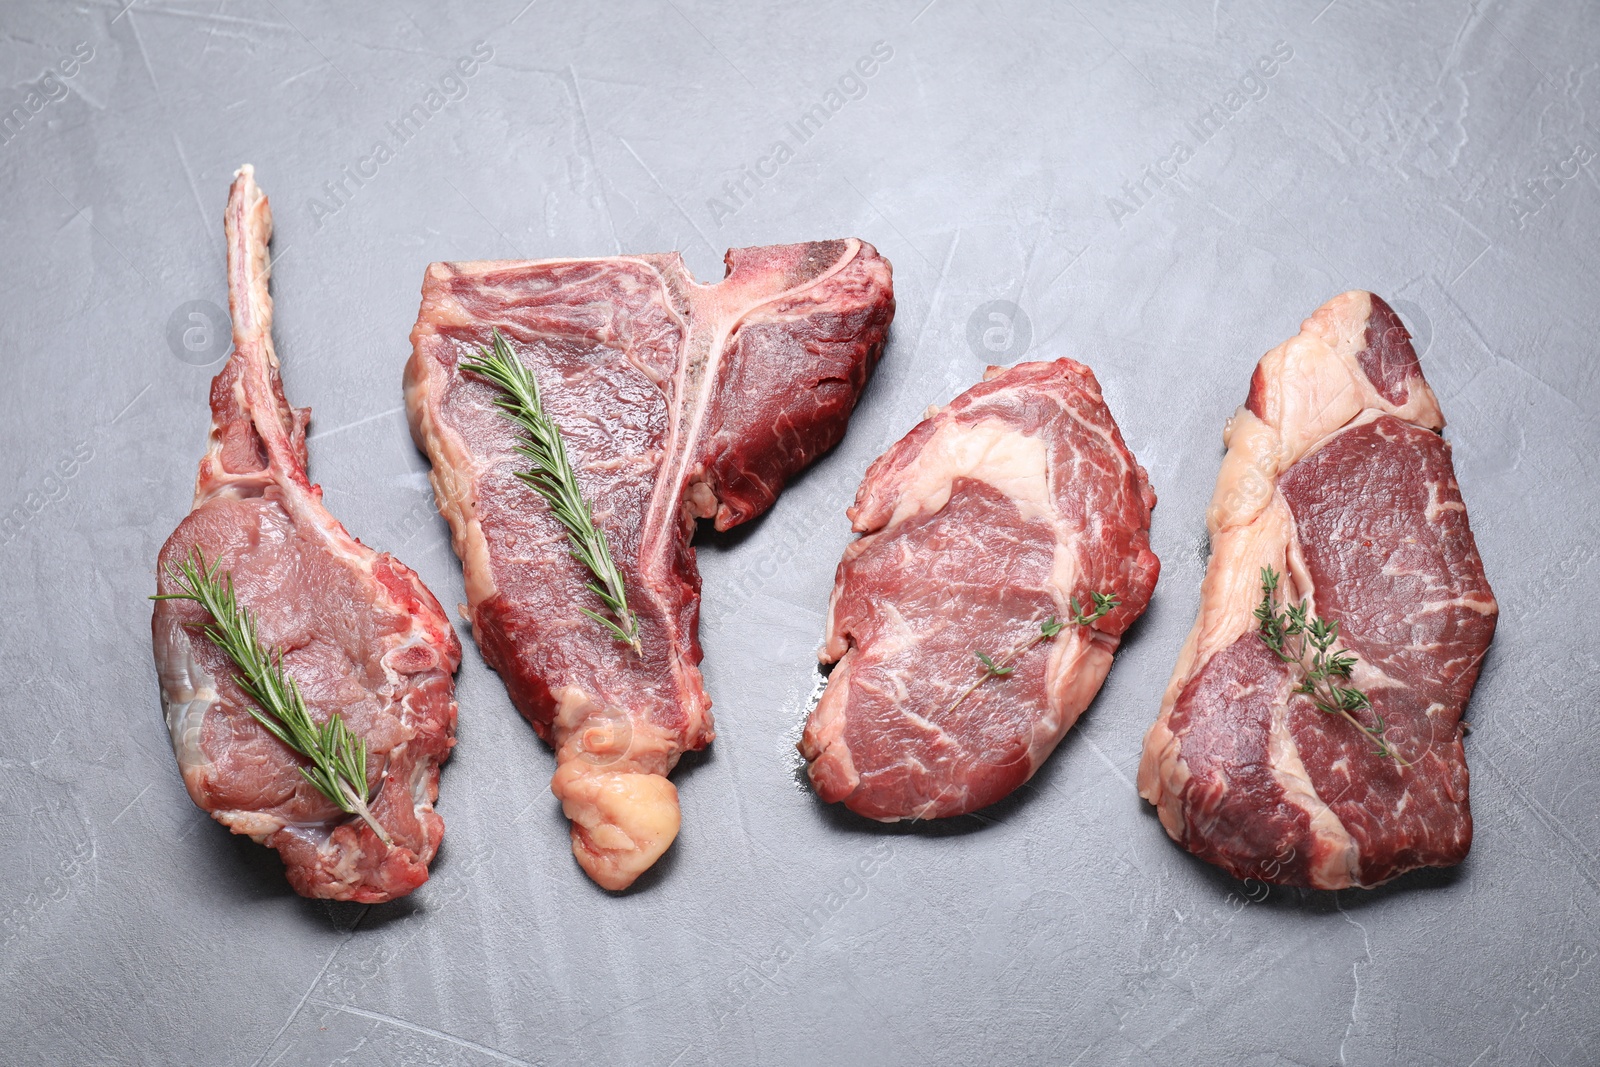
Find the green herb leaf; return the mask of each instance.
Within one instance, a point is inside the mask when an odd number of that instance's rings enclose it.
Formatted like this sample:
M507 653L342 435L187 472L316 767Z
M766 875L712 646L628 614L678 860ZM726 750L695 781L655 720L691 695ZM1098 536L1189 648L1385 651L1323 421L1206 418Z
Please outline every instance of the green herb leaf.
M1091 625L1106 615L1121 603L1117 595L1094 592L1089 595L1093 606L1091 612L1085 613L1076 597L1070 599L1071 616L1070 621L1077 625Z
M1339 629L1337 621L1309 615L1309 606L1304 600L1280 610L1276 598L1280 577L1272 567L1261 569L1262 600L1254 612L1260 639L1281 661L1298 666L1303 676L1292 692L1308 696L1320 711L1343 718L1374 742L1376 756L1393 759L1402 767L1412 766L1386 741L1386 722L1359 688L1336 684L1350 679L1358 658L1347 649L1336 647ZM1357 717L1356 712L1368 712L1372 720L1369 725Z
M1040 623L1038 632L999 657L993 657L983 651L973 652L983 668L979 677L959 695L947 710L946 714L952 713L980 686L991 678L1008 676L1014 672L1014 661L1026 651L1042 641L1056 637L1069 622L1076 625L1089 626L1119 606L1120 600L1117 595L1094 592L1089 595L1094 610L1085 614L1076 595L1070 598L1071 617L1065 621L1052 614Z
M974 654L980 661L988 675L1001 677L1011 674L1015 668L997 663L985 652L979 651Z

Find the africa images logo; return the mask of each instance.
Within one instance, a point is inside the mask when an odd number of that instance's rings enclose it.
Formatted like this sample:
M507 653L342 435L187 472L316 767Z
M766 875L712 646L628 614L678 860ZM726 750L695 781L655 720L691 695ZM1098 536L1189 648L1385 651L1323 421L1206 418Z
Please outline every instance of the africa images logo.
M380 174L380 168L396 158L402 148L418 135L434 115L469 95L469 81L494 57L494 48L481 40L473 46L469 55L460 57L428 90L423 97L401 111L397 119L386 124L383 130L387 136L376 140L369 153L352 165L342 167L337 178L324 183L325 201L314 196L308 200L308 208L314 223L313 230L320 230L328 217L335 215L350 203L358 191Z
M1184 126L1186 136L1176 139L1167 153L1153 163L1147 164L1137 176L1123 183L1119 196L1106 197L1106 204L1113 220L1120 226L1152 200L1169 183L1181 182L1183 167L1237 115L1251 103L1261 101L1268 95L1269 83L1294 56L1293 46L1279 39L1269 53L1260 55L1247 70L1226 88L1219 100L1209 101L1206 107Z
M725 181L722 188L725 198L707 198L706 205L714 223L718 224L735 214L753 198L752 183L757 190L777 178L783 167L795 158L798 150L814 138L832 117L842 111L848 102L862 99L868 92L868 82L894 57L894 49L888 42L881 40L874 43L868 55L863 55L823 93L820 100L804 110L796 120L786 124L783 136L774 141L766 152L752 163L741 167L739 176Z
M78 42L70 55L62 57L53 68L48 69L33 83L29 85L21 103L0 112L0 144L8 145L19 136L32 119L43 111L47 105L61 102L69 95L68 89L61 81L73 79L95 56L95 49L86 42Z

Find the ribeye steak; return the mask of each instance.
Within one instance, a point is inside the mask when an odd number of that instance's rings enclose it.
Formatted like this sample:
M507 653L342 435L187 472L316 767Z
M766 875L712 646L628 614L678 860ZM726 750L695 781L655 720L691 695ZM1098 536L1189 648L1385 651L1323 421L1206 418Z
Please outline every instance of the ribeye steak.
M703 748L714 736L697 635L700 581L690 540L696 518L712 518L723 531L768 509L787 479L837 442L881 350L894 309L890 266L871 246L853 239L729 251L726 279L708 286L696 282L676 253L579 260L434 264L428 269L405 382L414 438L433 463L431 481L463 565L472 630L486 661L500 673L516 706L557 752L553 789L571 823L572 850L585 871L605 888L623 889L660 856L678 834L680 815L676 788L666 778L683 752ZM490 342L496 328L539 382L545 408L561 429L577 478L624 578L629 605L640 618L641 651L636 653L581 613L601 606L585 587L592 577L567 550L565 534L541 496L515 476L529 463L515 451L515 427L495 408L495 387L459 365Z
M167 568L195 552L230 573L240 604L254 614L261 642L282 652L283 667L299 686L313 720L339 715L368 745L368 778L378 784L370 807L394 843L388 846L363 820L344 814L301 776L301 759L252 718L229 659L195 627L210 619L199 605L183 600L157 600L151 624L165 718L185 784L195 803L225 825L279 851L292 886L303 895L375 903L406 894L425 881L445 827L433 808L438 789L438 768L451 749L457 714L452 677L460 661L460 644L441 606L409 568L355 540L323 506L320 488L308 482L305 433L310 409L291 409L285 399L271 336L268 246L272 228L270 208L247 165L234 178L225 215L234 352L211 386L212 424L207 451L200 464L193 509L160 550L158 588L164 595L177 591Z
M1029 780L1099 691L1125 629L1144 612L1160 571L1147 537L1155 499L1143 469L1128 451L1089 368L1068 359L989 368L986 379L931 415L869 467L849 515L860 538L846 549L832 595L822 659L836 664L799 744L817 793L878 821L956 816L992 804ZM1041 624L1070 617L1074 597L1085 612L1094 592L1117 595L1121 605L1089 625L1070 625L1043 640ZM980 674L980 650L1010 670L968 691Z
M1324 889L1374 885L1416 867L1454 865L1466 855L1473 835L1460 718L1496 626L1497 608L1468 524L1438 406L1400 319L1381 298L1359 290L1335 297L1304 322L1299 335L1265 355L1255 370L1246 404L1230 419L1223 438L1228 447L1208 514L1212 552L1197 617L1145 745L1138 784L1174 841L1237 876ZM1261 640L1253 613L1263 598L1261 571L1268 566L1283 575L1287 603L1303 601L1312 615L1339 624L1338 641L1358 657L1348 685L1365 692L1373 707L1358 716L1371 729L1382 716L1389 757L1361 729L1294 692L1306 671L1275 656Z

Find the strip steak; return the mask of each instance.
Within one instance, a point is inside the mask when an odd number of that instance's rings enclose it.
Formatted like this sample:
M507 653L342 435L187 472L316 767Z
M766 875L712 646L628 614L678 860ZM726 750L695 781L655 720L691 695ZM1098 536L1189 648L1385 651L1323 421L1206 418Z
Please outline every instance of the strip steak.
M1324 889L1375 885L1417 867L1454 865L1465 857L1473 837L1461 717L1496 626L1497 607L1475 545L1442 430L1444 419L1398 316L1374 294L1352 291L1332 299L1303 324L1299 335L1265 355L1255 370L1247 402L1230 420L1223 436L1228 448L1208 515L1212 549L1197 621L1180 655L1157 721L1146 737L1138 784L1175 842L1240 877ZM1360 660L1350 683L1365 692L1387 726L1386 740L1411 767L1377 754L1372 738L1292 692L1304 673L1268 652L1251 615L1262 599L1261 568L1279 571L1290 603L1304 597L1316 615L1339 624L1339 638Z

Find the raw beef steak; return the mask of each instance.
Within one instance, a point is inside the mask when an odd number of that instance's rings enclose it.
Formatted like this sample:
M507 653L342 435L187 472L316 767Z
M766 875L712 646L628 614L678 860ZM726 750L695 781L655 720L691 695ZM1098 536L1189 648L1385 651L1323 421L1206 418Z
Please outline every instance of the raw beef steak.
M926 419L869 467L849 515L860 538L849 546L838 569L821 659L837 663L799 744L818 794L877 820L949 817L979 809L1006 796L1032 776L1099 691L1124 631L1145 610L1160 568L1147 540L1154 497L1144 471L1126 447L1090 369L1069 359L990 368L984 380ZM1050 619L1069 619L1075 597L1085 614L1094 592L1118 596L1120 605L1089 625L1068 625L1046 640L1040 627ZM979 650L996 660L1016 648L1008 672L967 691L981 675Z
M312 718L320 723L337 714L368 744L368 778L377 785L369 807L394 843L388 846L362 819L344 814L298 773L305 762L254 720L229 659L194 627L210 620L203 608L186 600L157 600L152 622L154 650L167 724L185 784L194 802L223 824L279 851L292 886L303 895L373 903L404 895L424 882L443 835L443 821L435 812L440 762L450 754L457 714L452 676L460 661L460 644L441 606L412 571L387 554L374 552L353 538L323 507L320 488L308 482L305 433L310 409L292 409L285 400L272 341L267 248L272 228L270 208L247 165L235 177L225 215L234 352L211 386L212 424L207 452L200 464L193 509L160 550L158 587L163 595L178 592L168 568L199 553L231 575L239 603L254 615L262 643L281 651L284 670L297 682Z
M722 531L766 511L788 478L837 442L881 350L894 309L890 266L871 246L854 239L729 251L727 278L714 285L697 284L676 253L599 259L435 264L428 269L405 382L413 435L433 463L432 484L463 564L472 631L487 662L500 673L516 706L557 752L553 789L570 821L573 853L592 878L607 889L625 888L673 842L681 821L676 788L666 778L683 752L703 748L714 736L697 637L700 581L690 540L696 518L712 518ZM560 427L578 480L624 579L628 603L640 620L641 651L635 652L581 612L602 606L586 586L592 576L568 551L566 535L542 497L516 477L529 461L514 451L516 429L495 406L496 387L459 365L490 342L496 329L538 381L545 409Z
M1460 718L1495 628L1497 608L1471 534L1442 429L1444 420L1399 318L1378 296L1350 291L1329 301L1302 325L1299 335L1265 355L1255 370L1247 402L1224 429L1228 449L1208 514L1212 551L1197 618L1145 744L1138 785L1175 841L1237 876L1322 889L1375 885L1413 868L1459 863L1473 836ZM1263 601L1262 569L1281 573L1280 603L1304 602L1312 615L1338 624L1338 642L1358 658L1347 684L1366 693L1373 707L1356 713L1361 725L1376 729L1381 716L1390 757L1362 729L1295 692L1307 672L1268 651L1253 613Z

